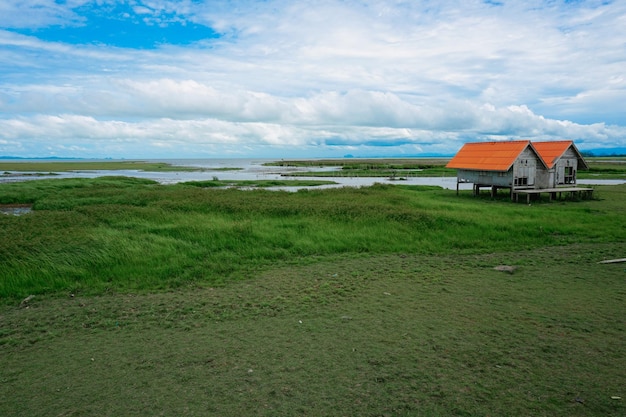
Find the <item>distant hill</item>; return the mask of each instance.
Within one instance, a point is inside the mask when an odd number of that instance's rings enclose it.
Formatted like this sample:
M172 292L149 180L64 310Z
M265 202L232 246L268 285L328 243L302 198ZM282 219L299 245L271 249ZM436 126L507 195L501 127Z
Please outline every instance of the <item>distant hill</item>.
M626 147L615 147L611 148L602 148L590 149L586 150L584 149L580 149L581 153L585 156L591 157L596 156L626 156Z
M33 158L28 157L6 156L0 156L0 160L70 160L74 159L79 160L84 158L62 157L31 157Z

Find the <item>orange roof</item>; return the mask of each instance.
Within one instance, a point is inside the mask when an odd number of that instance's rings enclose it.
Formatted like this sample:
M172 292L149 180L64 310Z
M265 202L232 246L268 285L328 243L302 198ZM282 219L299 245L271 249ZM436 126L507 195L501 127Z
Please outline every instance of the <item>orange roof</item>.
M552 168L553 166L558 160L569 148L569 147L574 146L573 141L552 141L550 142L533 142L533 145L541 157L544 161L548 168ZM579 154L577 150L575 149L576 153ZM580 154L578 158L581 158Z
M466 143L450 161L446 166L448 168L502 171L506 171L512 166L516 159L528 146L532 146L528 140L522 141L488 142Z

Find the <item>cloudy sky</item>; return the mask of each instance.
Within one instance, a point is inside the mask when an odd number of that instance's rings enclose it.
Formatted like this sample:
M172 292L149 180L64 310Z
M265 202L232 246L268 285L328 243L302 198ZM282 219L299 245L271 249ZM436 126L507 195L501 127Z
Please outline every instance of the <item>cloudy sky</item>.
M466 141L525 139L545 140L573 139L581 150L626 146L626 0L309 0L0 0L0 156L47 157L177 158L286 157L399 156L455 153Z

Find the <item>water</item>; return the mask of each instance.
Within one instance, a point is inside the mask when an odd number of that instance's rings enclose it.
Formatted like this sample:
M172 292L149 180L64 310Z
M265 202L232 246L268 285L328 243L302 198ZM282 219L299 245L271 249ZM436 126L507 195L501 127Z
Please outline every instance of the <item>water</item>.
M29 213L33 210L31 206L6 206L0 205L0 214L18 216Z
M292 173L307 171L337 171L337 176L330 177L316 178L335 182L337 184L312 187L273 187L269 189L294 190L305 188L327 188L371 186L376 183L412 185L429 185L456 190L456 177L406 177L402 180L379 177L354 177L346 176L336 167L286 167L266 166L262 164L269 162L275 162L277 159L165 159L155 160L149 162L165 162L173 165L197 168L202 168L202 171L166 172L154 172L135 170L105 170L60 172L53 176L47 175L39 176L34 173L12 172L0 177L0 182L10 182L49 178L93 178L105 176L123 176L150 179L163 184L171 184L188 181L204 181L211 180L216 177L221 180L284 180L297 178L282 175ZM578 180L579 185L610 185L626 183L625 180L588 180ZM459 184L459 190L472 190L472 184ZM223 170L226 168L238 168L231 170Z

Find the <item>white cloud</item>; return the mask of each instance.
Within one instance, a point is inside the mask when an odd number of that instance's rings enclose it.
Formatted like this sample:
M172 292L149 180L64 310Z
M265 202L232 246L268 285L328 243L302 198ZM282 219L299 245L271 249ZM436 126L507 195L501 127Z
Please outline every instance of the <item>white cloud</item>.
M230 153L250 149L273 147L282 152L306 148L312 153L318 147L326 152L342 152L346 149L369 147L417 147L425 152L448 152L457 150L469 134L479 139L527 138L530 132L534 138L545 140L566 138L577 139L585 143L600 144L608 140L617 143L626 135L626 128L606 126L602 124L582 125L566 121L549 120L534 114L526 107L495 108L491 106L485 106L481 109L472 109L476 118L464 129L454 130L367 126L350 124L317 126L259 122L238 122L213 119L190 119L186 120L163 118L138 121L97 120L91 117L71 115L41 116L0 121L0 145L10 148L21 138L28 138L26 142L39 142L30 138L45 138L44 142L50 149L58 145L66 148L75 142L108 154L123 144L127 145L129 150L136 149L149 153L153 152L150 148L169 149L167 156L197 155L205 153L207 149L221 148ZM142 154L133 154L135 158Z
M163 23L175 21L210 25L222 35L187 46L165 45L157 49L137 49L52 42L0 29L0 141L0 154L10 153L16 142L30 143L34 153L38 140L58 149L89 152L130 151L168 149L187 150L192 157L198 149L240 152L275 148L277 153L302 150L328 152L349 147L412 150L453 152L466 140L521 138L567 138L596 146L625 146L626 58L626 4L622 2L506 2L496 7L480 1L406 2L325 0L312 5L284 0L183 2L149 0L132 2L136 16ZM2 17L32 10L34 15L11 25L0 18L0 28L79 24L84 18L74 7L88 2L60 3L44 0L23 3L11 0L0 5ZM102 3L112 7L114 0Z
M25 27L34 29L50 25L68 24L73 24L84 20L79 16L72 9L89 1L71 0L61 4L53 0L3 0L0 4L0 27L5 28L20 28Z

